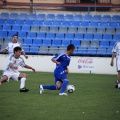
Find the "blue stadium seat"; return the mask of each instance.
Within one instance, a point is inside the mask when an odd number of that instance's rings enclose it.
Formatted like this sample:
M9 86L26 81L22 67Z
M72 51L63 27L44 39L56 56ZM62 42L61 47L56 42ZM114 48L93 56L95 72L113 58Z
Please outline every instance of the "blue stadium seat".
M36 37L36 33L34 32L28 32L27 38L35 39Z
M71 26L74 27L79 27L80 26L80 22L78 21L72 21Z
M75 40L79 40L83 39L83 34L80 33L76 33L74 39Z
M10 15L10 19L18 19L18 13L11 13Z
M102 20L105 21L109 21L107 22L111 21L111 16L109 15L104 15Z
M9 31L8 36L8 38L12 38L14 34L17 34L17 31Z
M77 47L80 47L80 40L72 40L71 43L75 45L75 49Z
M62 42L61 46L68 46L70 44L70 40L62 40Z
M20 31L22 32L18 32L18 37L21 38L26 38L27 35L25 31Z
M74 21L82 21L83 19L82 15L76 15L73 17Z
M56 37L55 39L59 39L63 40L64 38L64 33L58 33L57 32Z
M52 21L50 20L45 20L44 22L44 26L52 26Z
M61 27L63 26L59 27L59 33L67 33L67 27Z
M107 26L108 28L108 22L102 22L104 21L100 22L100 27L106 28Z
M113 47L115 45L116 41L110 41L110 46L108 47Z
M3 25L3 31L11 31L11 25Z
M42 47L43 46L51 46L51 39L43 39Z
M112 17L112 21L116 21L119 22L120 20L120 15L113 15Z
M13 19L7 19L6 22L6 24L13 25L15 24L15 20Z
M54 33L47 33L46 36L47 39L54 39L55 35Z
M30 30L30 26L24 25L23 27L22 25L21 31L29 32Z
M99 48L97 51L97 55L102 56L106 56L106 47L101 47L103 48Z
M53 14L47 14L47 16L46 16L48 20L54 20L55 19L55 15Z
M78 33L86 34L86 27L78 27Z
M62 26L68 27L71 26L71 21L63 21Z
M89 21L82 21L81 24L82 27L88 27L89 25Z
M52 42L52 46L57 46L57 47L61 46L61 40L57 39L59 40L53 40Z
M33 24L33 20L26 20L25 22L25 26L26 25L32 26Z
M38 20L45 20L46 19L46 15L44 14L38 14L37 18L38 16Z
M39 48L37 47L31 46L30 49L29 53L32 54L33 54L37 55L39 50Z
M7 31L0 31L0 38L7 38Z
M73 14L68 14L63 18L68 21L72 21L73 19Z
M112 35L110 34L104 34L103 36L103 40L111 40L112 39Z
M110 57L112 56L112 48L108 48L107 51L106 55Z
M97 28L99 23L97 22L99 21L91 21L90 26L91 27L96 27Z
M109 22L109 27L116 28L117 26L117 22Z
M45 37L46 37L44 32L38 32L37 35L37 39L45 39Z
M95 56L97 54L97 50L94 48L89 48L86 54L91 56Z
M102 39L102 34L94 34L94 36L93 40L97 40L101 41Z
M28 39L24 39L24 44L23 45L33 46L32 45L32 39L28 38L30 39L26 38Z
M84 36L84 40L93 40L93 34L85 34Z
M29 52L30 50L28 45L26 45L24 46L23 44L22 49L26 52L24 53L29 54Z
M114 34L113 39L114 40L120 40L120 34Z
M0 25L0 31L2 31L2 25Z
M90 46L90 42L88 41L86 41L82 40L81 43L81 47L88 48Z
M63 21L64 19L64 14L57 14L55 19L58 20L59 20Z
M28 18L28 14L26 13L20 13L19 18L20 19L27 20Z
M92 21L92 15L86 15L82 18L86 21Z
M120 28L116 28L116 34L120 34Z
M101 19L101 15L94 15L93 18L94 21L101 21L102 17Z
M99 46L99 41L97 40L93 40L95 41L91 41L90 47L93 48L98 48Z
M33 20L33 25L36 26L42 26L43 24L42 20L35 20L34 22Z
M16 21L16 25L24 25L24 20L17 19Z
M4 44L3 39L4 38L0 38L0 46Z
M46 46L41 46L39 51L38 54L48 54L48 47Z
M21 26L17 25L13 25L15 26L12 26L12 31L20 31L21 30Z
M36 20L37 18L36 14L35 13L31 13L28 15L28 19L31 20Z
M85 48L81 48L83 49L78 49L77 54L80 55L86 55L87 53L87 49Z
M5 12L2 12L1 14L1 18L6 19L10 18L9 17L9 13Z
M73 40L74 36L74 34L70 33L66 33L65 35L65 39L72 40Z
M75 27L69 27L68 29L68 33L77 33L77 28Z
M61 26L61 21L57 20L54 20L53 22L53 26L59 26L57 27Z
M51 28L50 26L50 31L48 32L53 33L58 33L58 27L56 26L52 26Z
M0 18L0 23L1 25L5 24L5 20Z
M109 46L109 41L101 41L100 43L100 47L103 48L108 48Z
M40 39L34 39L33 41L33 45L37 47L40 46L41 46L42 42L42 40Z

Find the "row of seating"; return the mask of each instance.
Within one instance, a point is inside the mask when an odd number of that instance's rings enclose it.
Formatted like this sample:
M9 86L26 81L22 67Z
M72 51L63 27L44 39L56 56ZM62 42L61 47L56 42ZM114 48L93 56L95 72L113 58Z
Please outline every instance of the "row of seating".
M74 27L101 27L112 28L110 27L115 28L120 28L120 20L116 22L106 21L99 21L101 22L95 21L83 21L85 20L81 21L71 21L73 22L69 21L62 21L62 22L58 20L50 21L52 20L43 20L45 21L39 20L21 20L19 19L15 20L11 19L3 20L5 19L0 19L0 24L3 25L14 25L12 26L17 25L25 26L23 25L34 26L47 26L51 27L52 26L56 26L61 27L59 26L67 27L71 27L69 26Z
M66 20L70 21L75 20L88 20L92 21L90 20L102 21L100 20L107 21L112 21L110 20L115 21L119 21L120 19L120 15L112 15L114 16L106 15L102 15L104 16L98 15L93 15L95 16L89 15L85 15L83 16L80 14L75 15L71 14L63 15L65 14L56 14L58 15L52 14L46 14L48 15L44 14L37 14L39 15L32 13L34 14L20 13L21 14L15 13L10 13L12 14L7 13L3 12L5 13L1 13L0 18L9 19L7 18L16 19L25 19L23 20L29 19L36 20L34 19L39 19L43 20L47 19L52 20L56 19L57 20Z

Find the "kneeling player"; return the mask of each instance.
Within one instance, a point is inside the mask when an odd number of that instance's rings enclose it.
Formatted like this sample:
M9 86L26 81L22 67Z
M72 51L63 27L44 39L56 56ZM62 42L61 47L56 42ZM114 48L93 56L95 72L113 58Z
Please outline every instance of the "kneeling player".
M39 87L40 89L39 91L41 95L44 89L53 90L60 90L59 96L60 95L66 95L68 94L64 93L69 82L67 75L67 74L69 71L67 67L67 65L68 67L71 59L70 56L74 51L75 47L73 44L71 44L67 46L67 50L66 53L63 53L59 54L52 58L52 60L55 64L56 62L56 67L54 71L55 83L55 85L46 85L48 86L44 85L40 85Z
M9 81L10 78L17 81L21 79L20 88L20 92L28 92L29 90L25 88L26 75L27 74L18 72L18 66L25 67L23 68L32 69L35 73L35 69L25 64L23 58L20 57L22 50L20 47L15 47L14 50L14 54L13 54L9 57L9 61L7 67L4 71L1 79L0 80L0 84L4 82Z

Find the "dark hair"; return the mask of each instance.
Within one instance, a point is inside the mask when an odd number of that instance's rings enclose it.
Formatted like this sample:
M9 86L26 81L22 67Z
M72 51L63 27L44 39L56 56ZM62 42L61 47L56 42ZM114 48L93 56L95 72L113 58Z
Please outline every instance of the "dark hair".
M67 51L72 50L76 49L74 48L76 47L72 44L69 44L67 47Z
M21 47L15 47L13 51L14 51L14 53L20 50L21 51L22 50Z
M16 36L17 36L18 39L18 34L14 34L13 37Z

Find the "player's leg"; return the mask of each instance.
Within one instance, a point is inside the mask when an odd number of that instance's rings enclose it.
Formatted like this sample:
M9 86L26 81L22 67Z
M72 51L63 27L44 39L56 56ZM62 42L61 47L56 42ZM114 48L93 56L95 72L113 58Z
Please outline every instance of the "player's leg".
M115 87L120 89L120 60L118 59L116 59L116 64L118 75L118 79L116 83Z
M0 80L0 86L1 84L1 83L6 82L7 82L8 78L5 74L4 77L3 75L1 79Z
M120 89L120 71L118 71L118 87L116 87Z

